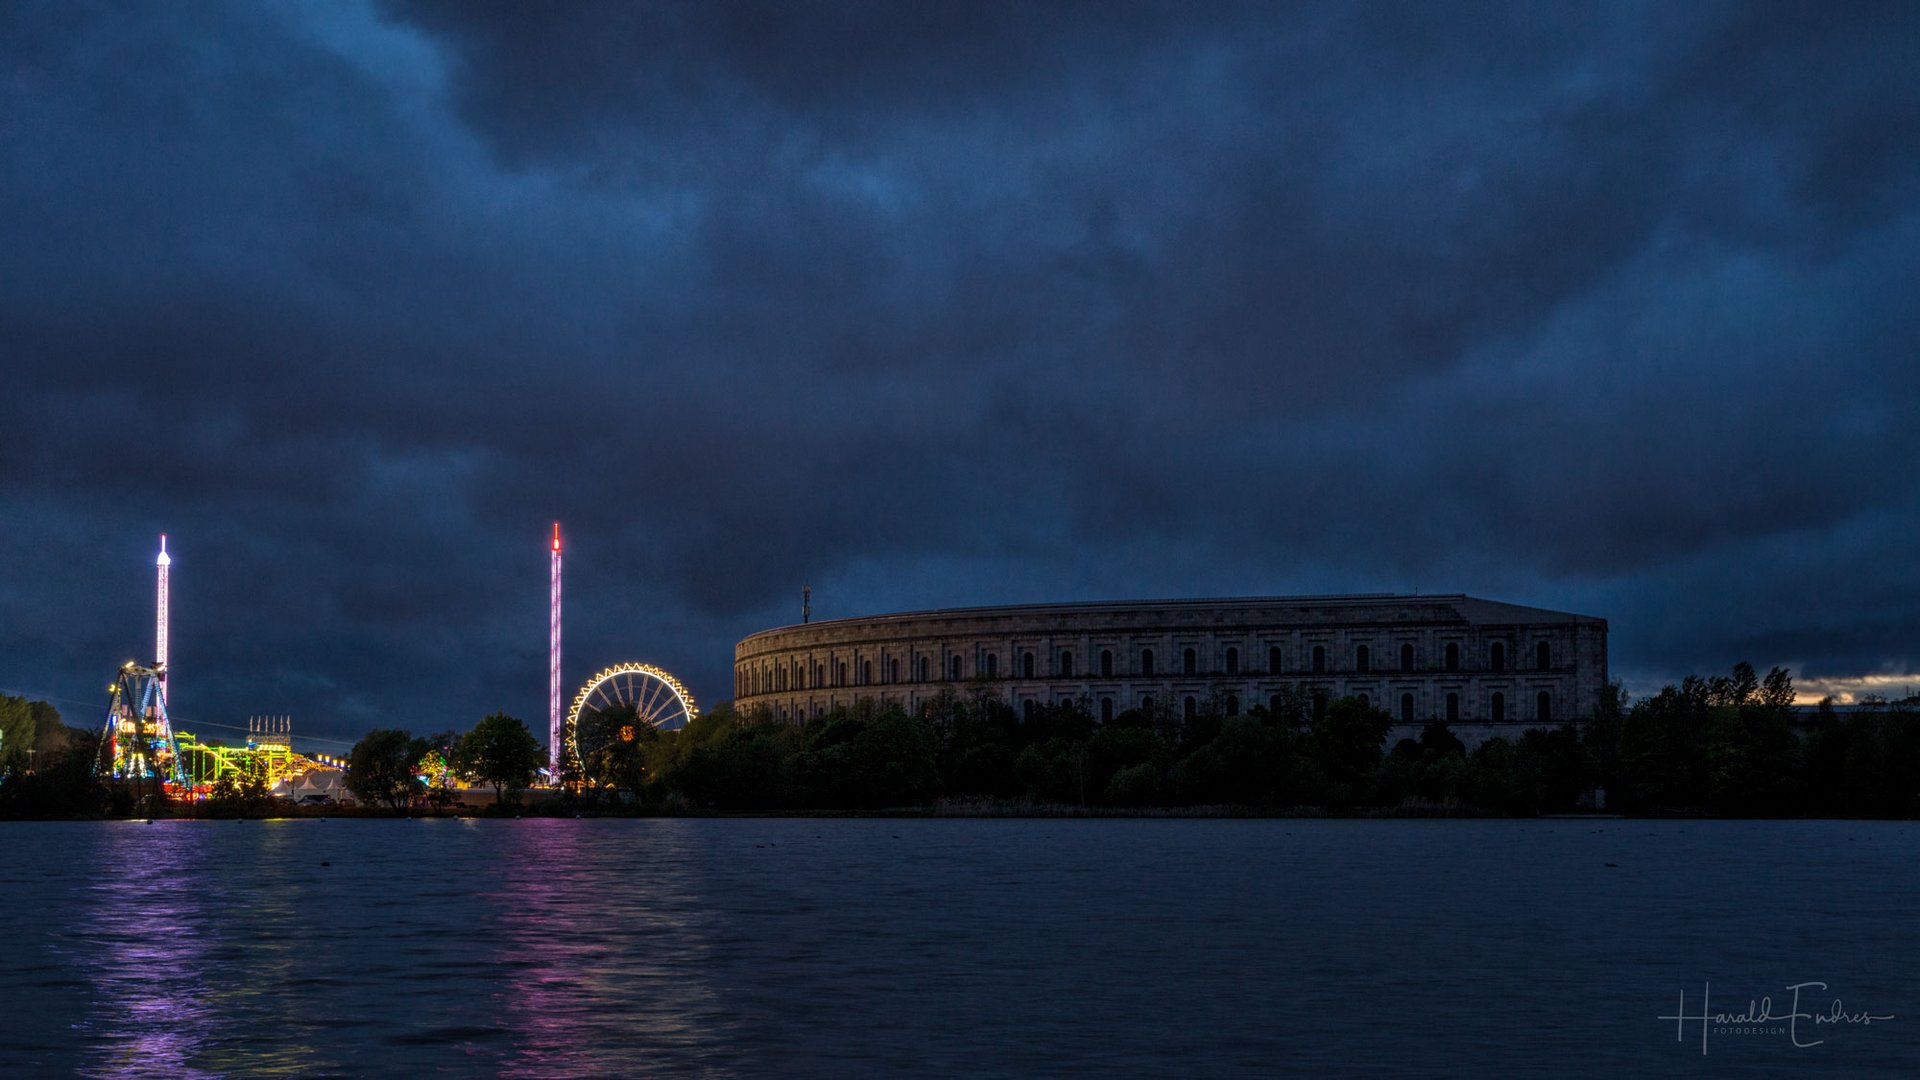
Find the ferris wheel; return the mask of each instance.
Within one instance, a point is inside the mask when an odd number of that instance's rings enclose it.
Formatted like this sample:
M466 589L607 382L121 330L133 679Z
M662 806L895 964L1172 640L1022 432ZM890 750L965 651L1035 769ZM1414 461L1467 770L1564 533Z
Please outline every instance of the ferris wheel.
M618 713L627 713L633 722L645 724L660 730L680 730L699 715L692 695L671 673L652 665L639 663L625 663L609 667L592 676L574 698L566 719L564 736L567 751L573 761L584 764L594 756L590 746L584 756L580 740L582 719ZM633 732L626 732L623 737L631 740Z

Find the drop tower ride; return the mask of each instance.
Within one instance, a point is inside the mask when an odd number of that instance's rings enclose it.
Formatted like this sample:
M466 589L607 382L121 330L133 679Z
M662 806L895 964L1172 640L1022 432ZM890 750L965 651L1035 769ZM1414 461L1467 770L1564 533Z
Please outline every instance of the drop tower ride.
M562 649L562 565L560 525L554 522L551 545L550 653L549 736L550 779L556 785L560 782L562 763L561 661Z
M160 549L156 560L157 576L156 627L155 638L155 668L158 672L158 691L163 706L167 701L168 693L169 647L169 574L171 559L166 549L166 534L160 534Z

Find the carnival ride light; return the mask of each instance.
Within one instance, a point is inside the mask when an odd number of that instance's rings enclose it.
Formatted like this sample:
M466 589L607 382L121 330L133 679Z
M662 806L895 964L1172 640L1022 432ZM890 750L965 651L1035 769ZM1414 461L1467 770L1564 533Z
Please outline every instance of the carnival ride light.
M700 715L693 696L677 678L665 670L650 664L626 663L611 666L596 674L576 695L566 718L563 740L567 755L577 765L585 766L579 744L579 723L582 713L597 713L624 706L631 706L639 720L661 730L680 730Z

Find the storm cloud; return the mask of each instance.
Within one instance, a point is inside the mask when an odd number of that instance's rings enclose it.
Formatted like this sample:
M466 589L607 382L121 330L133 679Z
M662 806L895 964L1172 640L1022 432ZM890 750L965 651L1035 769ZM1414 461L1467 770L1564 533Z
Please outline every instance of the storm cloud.
M1462 591L1608 617L1614 670L1636 689L1743 659L1836 680L1920 670L1920 414L1920 18L1911 5L470 4L57 4L0 6L0 688L62 698L73 719L121 660L150 650L154 536L172 537L177 709L208 724L290 712L303 732L349 738L371 726L464 727L492 708L543 716L547 522L568 531L568 683L614 660L647 659L680 673L704 700L726 695L735 639L797 618L799 585L814 584L816 615L1052 599L1382 591Z

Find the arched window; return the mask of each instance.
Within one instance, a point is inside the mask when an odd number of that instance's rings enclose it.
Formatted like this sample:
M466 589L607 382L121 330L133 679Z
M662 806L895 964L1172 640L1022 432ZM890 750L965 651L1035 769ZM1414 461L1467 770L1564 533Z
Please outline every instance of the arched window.
M1446 719L1448 723L1458 723L1460 718L1460 709L1459 696L1457 692L1448 692L1446 699Z
M1540 670L1548 670L1551 666L1551 648L1549 642L1541 641L1536 645L1536 667Z
M1413 693L1402 693L1400 700L1400 719L1403 724L1410 724L1414 722L1414 714L1415 708L1414 697Z
M986 674L988 678L997 678L998 674L997 665L997 653L989 653L986 657Z
M1414 667L1414 646L1410 643L1402 643L1400 651L1400 667L1402 671L1412 671Z
M1143 649L1141 655L1141 674L1151 676L1154 672L1154 655L1152 649Z
M898 682L900 678L900 663L898 658L893 658L889 660L889 682Z
M1326 669L1326 653L1323 645L1315 645L1312 651L1312 672L1317 673L1324 673Z
M1113 652L1109 650L1102 650L1100 657L1100 673L1102 678L1111 678L1113 674Z
M1191 676L1197 673L1197 658L1196 651L1191 648L1186 648L1183 654L1183 674Z
M1459 652L1458 645L1454 643L1449 643L1445 646L1444 655L1444 663L1446 671L1459 671Z
M1277 645L1269 648L1269 674L1279 674L1282 669L1282 651Z
M1150 695L1142 695L1140 708L1144 711L1151 712L1154 707L1154 698Z
M1060 655L1059 668L1060 674L1064 677L1072 677L1074 670L1074 658L1072 652L1063 650Z
M844 660L837 663L836 672L836 685L843 686L847 684L847 664Z
M1500 642L1495 642L1490 645L1489 654L1490 669L1495 672L1505 671L1505 657L1504 644Z
M872 683L872 664L871 660L863 660L861 670L861 683L864 685Z
M1226 674L1231 675L1239 675L1239 655L1237 647L1228 647L1225 652L1224 662Z
M1505 722L1505 706L1504 693L1496 692L1491 695L1490 704L1490 720L1495 723Z
M1035 719L1036 707L1036 702L1030 699L1023 702L1023 719L1030 722Z
M1194 720L1197 714L1197 704L1196 699L1192 696L1188 696L1184 699L1183 706L1183 716L1186 721L1190 721Z
M1022 678L1031 679L1035 677L1036 659L1034 653L1030 651L1025 651L1022 656Z
M1541 691L1537 698L1537 721L1544 725L1552 722L1552 699L1549 691Z
M1225 703L1227 716L1231 717L1238 716L1240 712L1240 702L1237 696L1229 695L1226 699Z
M1355 671L1363 673L1370 671L1370 647L1362 643L1355 648Z
M1100 717L1103 724L1112 722L1114 711L1114 705L1112 697L1105 697L1101 698Z
M950 666L951 670L950 677L953 680L959 680L962 676L962 659L958 656L951 657Z
M923 656L920 660L920 668L919 681L924 682L930 682L930 659Z

